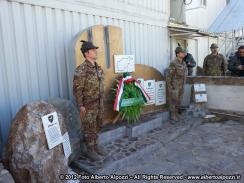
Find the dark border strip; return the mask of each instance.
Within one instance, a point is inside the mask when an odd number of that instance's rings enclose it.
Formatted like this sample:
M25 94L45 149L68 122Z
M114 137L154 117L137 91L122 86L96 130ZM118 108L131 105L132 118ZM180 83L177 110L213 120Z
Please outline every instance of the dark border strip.
M244 86L244 77L232 77L228 76L224 77L220 76L213 77L205 76L198 76L194 77L187 77L187 84L202 83L213 85L229 85Z
M88 30L88 41L93 42L92 28L91 26Z
M109 69L111 67L110 52L109 36L108 26L105 26L104 29L104 37L105 51L106 65L107 68Z

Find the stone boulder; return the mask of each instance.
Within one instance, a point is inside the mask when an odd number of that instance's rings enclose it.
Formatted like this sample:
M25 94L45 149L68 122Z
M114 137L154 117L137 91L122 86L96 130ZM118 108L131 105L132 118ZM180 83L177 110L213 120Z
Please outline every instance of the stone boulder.
M4 155L4 163L5 167L9 170L13 177L16 183L60 183L66 182L59 179L59 174L66 174L68 171L68 161L64 155L62 144L59 145L49 150L43 126L41 117L56 111L56 110L52 105L47 103L43 101L39 101L23 106L20 110L12 123L6 148ZM62 135L67 131L65 125L64 120L61 114L57 112Z
M0 163L0 183L15 183L12 176L9 172L8 170L4 169L3 165L4 164Z
M47 100L48 103L53 105L56 109L57 111L61 113L64 119L65 125L69 134L69 135L71 146L72 153L70 157L69 158L69 163L79 158L82 152L84 152L84 147L83 134L81 131L81 122L79 112L77 108L73 103L72 101L64 99L58 98L51 98Z

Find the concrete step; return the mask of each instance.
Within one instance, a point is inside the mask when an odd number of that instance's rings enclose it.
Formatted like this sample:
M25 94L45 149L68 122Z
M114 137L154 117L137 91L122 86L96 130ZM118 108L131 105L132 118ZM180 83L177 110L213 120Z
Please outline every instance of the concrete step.
M152 129L152 122L150 119L142 124L135 125L131 128L134 129L134 133L132 129L131 131L133 135L121 138L103 145L108 153L101 161L95 162L90 161L87 157L81 156L79 160L75 161L72 166L77 173L80 171L84 171L91 175L110 175L118 169L124 167L128 167L140 159L140 158L144 160L148 157L146 156L157 151L162 148L168 143L174 140L189 131L193 127L197 124L194 119L186 118L176 124L171 124L169 120L162 122L162 126ZM142 129L143 133L139 135L136 131ZM151 129L145 133L144 134L143 129L149 129L149 126Z
M169 111L164 111L166 112L162 112L144 115L140 118L140 122L136 123L133 125L129 125L125 122L123 122L118 125L110 125L106 128L107 127L104 128L99 136L99 144L103 145L111 142L115 141L124 137L137 137L145 134L154 129L162 127L164 121L168 120L169 118Z

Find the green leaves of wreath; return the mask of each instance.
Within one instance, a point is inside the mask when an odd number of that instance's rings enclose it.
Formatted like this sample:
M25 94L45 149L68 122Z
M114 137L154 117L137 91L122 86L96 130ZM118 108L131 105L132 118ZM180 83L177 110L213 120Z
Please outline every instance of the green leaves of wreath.
M141 91L135 86L134 82L130 82L132 83L125 83L124 88L124 90L122 96L122 102L121 109L119 110L120 116L122 117L122 121L124 119L126 119L129 124L132 124L138 121L143 109L144 103ZM117 88L118 88L119 80L116 80L116 88L112 88L114 96L116 96Z

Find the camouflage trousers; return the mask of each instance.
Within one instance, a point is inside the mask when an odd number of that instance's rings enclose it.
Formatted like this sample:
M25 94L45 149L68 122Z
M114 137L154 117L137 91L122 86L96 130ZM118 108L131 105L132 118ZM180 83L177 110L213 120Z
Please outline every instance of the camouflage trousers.
M82 125L82 129L84 134L85 142L88 147L93 148L98 144L98 135L101 129L102 123L102 121L103 111L98 109L87 109L84 118L81 119Z
M169 107L171 115L175 115L179 113L178 112L177 106L178 108L181 104L184 92L184 88L183 87L179 88L170 90L168 90L169 94Z

